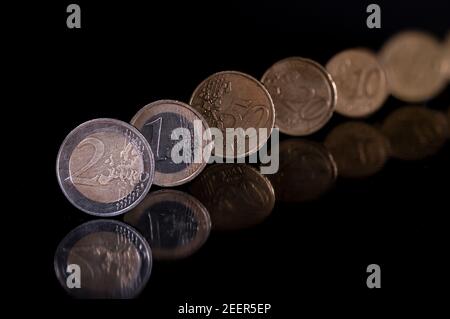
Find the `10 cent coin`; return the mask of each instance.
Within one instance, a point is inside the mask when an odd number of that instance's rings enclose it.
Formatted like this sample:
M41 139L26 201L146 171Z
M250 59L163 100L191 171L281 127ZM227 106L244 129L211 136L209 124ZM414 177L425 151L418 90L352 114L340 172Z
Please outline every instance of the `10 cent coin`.
M385 73L374 54L366 49L350 49L341 52L336 55L327 63L326 67L335 81L338 94L336 110L339 114L350 117L365 117L375 112L382 106L388 95L388 88Z

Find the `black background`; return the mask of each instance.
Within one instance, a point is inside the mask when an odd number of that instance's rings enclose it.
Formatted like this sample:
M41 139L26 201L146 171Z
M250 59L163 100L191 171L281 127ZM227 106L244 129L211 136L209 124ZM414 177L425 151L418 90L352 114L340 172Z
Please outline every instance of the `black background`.
M279 59L290 56L308 57L324 64L336 53L346 48L364 46L377 51L389 36L403 29L416 28L430 31L442 40L449 27L449 1L399 1L381 2L382 29L367 29L366 24L368 1L211 1L207 2L181 1L110 2L78 0L81 9L82 28L69 30L66 26L66 1L38 5L39 15L35 15L23 50L31 71L24 81L32 85L18 100L31 97L34 102L25 104L31 118L32 136L28 136L29 148L39 160L35 180L30 186L32 195L39 199L27 212L38 220L32 226L40 239L24 257L37 263L37 277L44 280L31 288L19 286L19 295L61 305L72 311L99 310L98 314L105 315L138 310L147 317L162 318L176 316L177 306L186 303L216 305L224 303L272 303L271 317L279 318L299 317L311 309L317 314L355 313L363 316L384 310L387 305L397 305L403 300L433 294L444 285L448 264L444 261L448 252L448 225L443 222L448 211L450 150L448 144L434 157L419 162L407 162L390 159L382 172L365 180L339 180L333 190L317 201L295 205L279 203L266 221L252 229L229 233L214 233L198 253L180 262L155 263L148 285L137 300L130 302L91 302L71 300L57 282L53 268L53 258L57 245L69 231L90 218L70 205L60 190L55 175L55 161L60 144L72 128L89 119L107 117L129 121L139 108L152 101L169 98L187 102L196 85L213 72L225 70L238 70L260 78L266 69ZM380 264L382 271L382 288L370 290L366 286L366 267L372 263ZM366 121L377 125L394 109L405 104L391 97L383 109ZM450 90L448 86L446 91L425 104L432 108L446 110L450 104ZM331 128L345 119L335 115L331 122L311 139L322 141Z

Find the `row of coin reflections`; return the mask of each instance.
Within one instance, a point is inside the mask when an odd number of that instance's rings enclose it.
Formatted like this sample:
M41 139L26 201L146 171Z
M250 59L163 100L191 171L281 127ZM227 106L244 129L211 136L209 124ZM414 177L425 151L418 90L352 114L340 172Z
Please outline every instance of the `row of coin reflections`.
M266 178L248 165L225 164L209 166L189 187L191 195L178 191L164 190L151 193L131 211L124 216L124 221L130 225L116 221L98 220L81 225L66 236L59 246L55 255L55 270L61 283L72 295L85 298L129 298L137 295L145 285L150 275L153 255L154 259L175 259L189 256L201 247L208 237L212 220L213 229L228 230L244 228L260 223L270 214L276 200L298 202L316 199L332 187L338 174L345 177L367 177L380 171L389 156L406 160L418 160L434 154L443 146L448 136L448 124L450 120L450 110L446 114L418 106L410 106L397 109L385 119L380 130L363 122L350 122L339 125L331 131L323 144L299 139L289 139L280 144L280 171ZM67 289L68 274L66 270L68 264L76 264L91 271L82 273L81 281L85 283L82 289ZM134 226L142 235L129 225Z
M281 163L279 172L266 178L251 166L243 164L218 164L210 166L194 181L189 185L189 193L175 190L162 190L149 193L141 203L123 217L124 223L114 220L97 220L85 223L71 231L58 246L55 256L55 270L60 283L73 296L84 298L130 298L136 296L146 284L152 268L152 258L159 260L173 260L187 257L193 254L205 243L211 230L227 231L247 228L263 222L271 213L276 200L284 202L302 202L317 199L333 187L338 174L347 177L367 177L381 170L389 155L405 160L418 160L435 154L445 144L450 120L450 108L448 112L448 119L440 112L419 107L407 106L398 109L386 118L381 130L363 122L347 122L339 125L331 131L323 144L303 139L290 139L282 142L280 148ZM81 271L81 289L69 289L67 283L70 273L66 271L69 264L76 264L89 272Z

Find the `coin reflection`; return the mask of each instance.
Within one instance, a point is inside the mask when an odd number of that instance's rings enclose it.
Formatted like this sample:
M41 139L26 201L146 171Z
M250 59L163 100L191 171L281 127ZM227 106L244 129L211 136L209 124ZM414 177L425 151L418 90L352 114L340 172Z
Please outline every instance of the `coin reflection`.
M367 177L376 173L382 169L389 155L389 145L385 137L378 130L371 126L362 122L346 122L334 128L326 138L325 142L325 146L329 149L335 160L338 168L339 176L353 178Z
M184 258L191 255L199 249L205 242L209 236L211 225L210 217L206 208L194 197L184 192L172 190L162 190L150 194L135 208L124 216L124 221L137 228L146 238L152 248L153 255L155 259L164 260Z
M316 199L326 192L334 184L337 175L337 171L335 163L329 151L321 144L315 142L299 139L284 140L280 145L280 166L278 172L272 175L268 175L275 189L277 200L288 202L302 202Z
M448 135L448 123L444 114L418 106L407 106L399 109L390 114L385 120L383 124L382 130L389 140L391 147L391 156L404 160L419 160L435 154L444 144Z
M116 299L131 298L137 295L146 284L150 275L152 262L150 247L143 237L128 225L114 220L95 220L81 225L70 232L61 242L56 251L54 262L56 275L61 284L70 295L79 298L112 298Z
M220 230L235 230L250 227L260 223L270 214L274 206L275 200L275 196L273 188L269 180L252 167L242 164L217 164L209 167L192 183L190 189L192 194L198 198L207 208L211 216L213 229Z

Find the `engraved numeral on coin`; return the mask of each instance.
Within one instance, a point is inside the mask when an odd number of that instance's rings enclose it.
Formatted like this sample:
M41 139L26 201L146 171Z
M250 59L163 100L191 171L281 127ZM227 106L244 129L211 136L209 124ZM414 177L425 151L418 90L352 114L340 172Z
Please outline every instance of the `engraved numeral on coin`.
M361 70L355 71L357 87L355 93L358 98L364 96L368 98L372 98L378 90L381 76L377 69L370 69L368 70L365 69ZM376 86L374 87L371 86L371 83L376 83Z
M151 126L153 131L151 135L151 143L153 142L153 138L156 136L157 137L156 146L156 157L159 158L159 150L161 135L162 121L162 117L158 117L158 118L151 122L145 124L144 127L147 126ZM157 130L157 134L153 134L155 133L155 129Z
M346 61L348 62L342 65L342 73L344 79L349 78L354 80L349 82L351 92L349 96L351 98L370 98L374 97L378 90L380 85L381 77L380 71L375 68L365 69L351 69L351 61ZM350 71L351 75L347 75ZM375 86L371 84L375 82Z
M94 147L94 152L91 158L88 163L83 166L77 171L73 173L71 177L74 184L80 184L90 186L94 186L98 183L96 181L98 174L92 178L88 178L80 177L79 176L87 171L99 161L103 156L105 147L102 141L96 138L87 138L80 143L77 147L81 148L87 145L90 145Z

